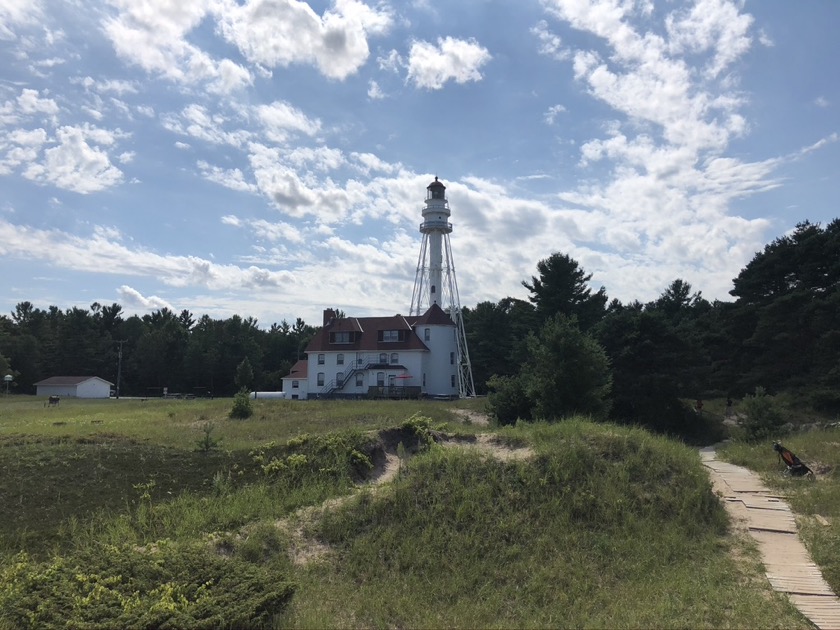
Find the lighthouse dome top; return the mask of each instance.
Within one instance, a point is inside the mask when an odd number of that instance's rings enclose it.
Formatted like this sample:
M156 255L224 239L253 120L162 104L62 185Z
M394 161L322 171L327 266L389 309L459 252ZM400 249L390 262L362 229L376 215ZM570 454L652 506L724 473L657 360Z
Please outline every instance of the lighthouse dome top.
M445 199L445 187L443 183L439 181L437 175L434 181L427 186L428 195L426 199Z

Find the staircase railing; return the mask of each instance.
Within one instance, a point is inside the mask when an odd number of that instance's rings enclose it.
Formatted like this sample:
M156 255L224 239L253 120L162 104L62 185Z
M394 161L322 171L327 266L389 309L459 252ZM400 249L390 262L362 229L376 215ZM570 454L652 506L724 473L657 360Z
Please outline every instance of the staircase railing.
M343 389L354 375L359 372L364 372L368 370L373 366L379 364L379 355L364 355L358 356L354 359L354 367L345 373L343 378L339 384L336 379L333 379L323 386L319 393L319 397L328 397L337 391ZM374 361L372 357L376 357Z

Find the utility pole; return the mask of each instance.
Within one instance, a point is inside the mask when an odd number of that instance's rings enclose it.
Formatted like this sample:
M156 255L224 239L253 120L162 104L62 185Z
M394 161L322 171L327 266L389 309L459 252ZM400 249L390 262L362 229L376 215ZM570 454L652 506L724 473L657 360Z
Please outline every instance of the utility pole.
M123 344L128 340L119 340L114 342L115 343L119 344L118 355L118 369L116 386L115 391L115 398L118 399L120 398L120 390L121 374L123 351Z

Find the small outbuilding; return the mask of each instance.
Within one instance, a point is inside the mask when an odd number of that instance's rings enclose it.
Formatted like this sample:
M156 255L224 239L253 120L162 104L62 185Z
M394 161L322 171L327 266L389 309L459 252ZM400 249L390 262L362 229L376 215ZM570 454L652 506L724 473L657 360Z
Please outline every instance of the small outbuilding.
M110 397L110 391L114 384L96 376L56 376L35 383L37 396L51 396L101 399Z
M308 396L308 363L307 359L303 359L297 361L292 368L289 375L282 378L283 386L283 391L285 398L295 400L306 400Z

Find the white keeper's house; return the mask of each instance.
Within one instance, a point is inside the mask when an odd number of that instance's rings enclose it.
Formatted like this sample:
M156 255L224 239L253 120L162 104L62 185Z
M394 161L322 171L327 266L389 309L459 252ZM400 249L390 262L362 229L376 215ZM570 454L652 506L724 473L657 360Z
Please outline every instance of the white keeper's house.
M95 376L55 376L35 383L37 396L51 396L85 398L109 398L113 383Z
M459 392L455 322L435 303L421 316L357 317L338 318L332 309L325 310L323 326L306 348L307 358L298 362L284 379L283 389L290 398L408 398L421 396L458 398Z
M474 388L458 294L449 235L453 231L444 184L436 178L428 187L419 230L423 236L409 315L378 317L338 317L333 308L323 311L323 326L306 348L306 358L297 362L283 381L283 390L290 399L325 398L403 398L426 397L452 398L474 396Z

